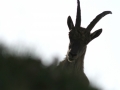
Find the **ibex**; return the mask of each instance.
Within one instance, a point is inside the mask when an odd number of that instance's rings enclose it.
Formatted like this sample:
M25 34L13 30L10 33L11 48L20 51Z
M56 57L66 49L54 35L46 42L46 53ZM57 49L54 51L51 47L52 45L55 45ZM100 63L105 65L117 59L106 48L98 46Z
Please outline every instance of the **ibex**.
M110 11L105 11L96 16L94 20L86 27L88 28L81 27L81 13L80 4L79 0L77 0L77 11L76 20L75 27L71 18L71 16L68 16L67 20L67 24L69 29L69 39L70 41L67 54L64 61L62 61L59 65L60 67L68 72L69 72L69 74L74 76L78 76L83 84L88 85L89 85L89 81L85 74L84 73L84 58L86 51L88 43L99 36L101 34L102 30L103 29L99 29L92 33L90 33L90 32L99 20L103 17L108 14L112 14L112 12Z

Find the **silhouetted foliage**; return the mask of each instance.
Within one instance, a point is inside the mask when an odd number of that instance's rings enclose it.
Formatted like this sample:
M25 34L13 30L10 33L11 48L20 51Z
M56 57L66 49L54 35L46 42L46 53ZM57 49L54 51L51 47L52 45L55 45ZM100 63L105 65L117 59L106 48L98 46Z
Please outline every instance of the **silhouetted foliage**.
M41 63L41 59L38 59L33 56L26 53L26 55L22 56L17 55L13 54L7 52L7 48L6 50L2 45L0 48L0 90L97 90L96 88L88 87L84 86L77 77L73 77L68 74L67 71L66 71L59 69L59 67L56 68L56 67L55 63L47 67L45 66Z

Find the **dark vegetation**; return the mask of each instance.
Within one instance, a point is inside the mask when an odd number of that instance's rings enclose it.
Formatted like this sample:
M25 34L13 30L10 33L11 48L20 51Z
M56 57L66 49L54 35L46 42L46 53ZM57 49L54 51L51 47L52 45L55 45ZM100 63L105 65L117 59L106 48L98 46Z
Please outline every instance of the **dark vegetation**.
M72 77L72 76L67 74L67 71L60 70L60 68L56 65L55 61L52 65L46 67L41 63L41 59L35 58L34 55L29 54L27 53L23 55L17 55L14 53L7 51L7 49L2 46L4 45L1 45L0 48L0 90L98 90L98 89L91 87L87 87L81 83L79 79L76 77Z

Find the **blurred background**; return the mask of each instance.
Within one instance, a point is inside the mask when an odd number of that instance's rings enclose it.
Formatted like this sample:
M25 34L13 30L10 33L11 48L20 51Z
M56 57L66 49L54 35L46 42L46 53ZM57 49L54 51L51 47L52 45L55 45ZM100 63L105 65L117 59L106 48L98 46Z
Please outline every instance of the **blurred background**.
M16 50L17 53L24 52L26 49L31 51L38 57L42 57L42 62L46 65L48 65L52 63L53 58L58 57L60 61L64 60L65 56L67 52L69 42L68 35L67 18L70 14L74 22L76 17L77 0L22 0L0 0L0 41L10 48ZM103 28L103 31L101 35L96 39L89 43L86 54L84 64L84 70L89 79L90 80L91 80L93 84L96 84L104 90L120 90L120 86L119 88L120 82L120 67L119 63L120 63L119 59L120 43L119 39L120 37L119 33L120 33L119 27L120 13L120 5L119 7L120 1L118 0L80 0L81 5L82 21L82 26L85 27L92 21L95 16L104 11L108 10L112 11L113 15L108 15L101 19L97 24L92 31L92 32L96 30L96 29Z

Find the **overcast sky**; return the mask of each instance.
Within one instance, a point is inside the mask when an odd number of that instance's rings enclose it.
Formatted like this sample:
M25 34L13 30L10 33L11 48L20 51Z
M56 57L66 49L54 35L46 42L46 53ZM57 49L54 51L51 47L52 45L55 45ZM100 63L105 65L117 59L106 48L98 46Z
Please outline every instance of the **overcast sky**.
M52 58L56 56L58 56L60 61L62 61L65 57L68 47L69 42L68 35L67 18L70 14L74 22L76 17L77 0L0 0L0 40L8 45L12 47L19 47L23 46L31 48L39 56L45 57L43 62L49 63L52 62ZM90 43L88 46L87 51L85 58L84 68L85 72L89 79L98 85L104 89L102 90L120 90L120 86L119 88L120 82L120 52L120 47L119 49L120 43L120 29L119 25L120 19L120 1L118 0L81 0L82 26L85 27L92 21L95 16L102 12L106 10L110 10L113 14L112 15L108 15L101 19L97 24L92 31L95 31L96 29L103 28L103 31L101 35Z

